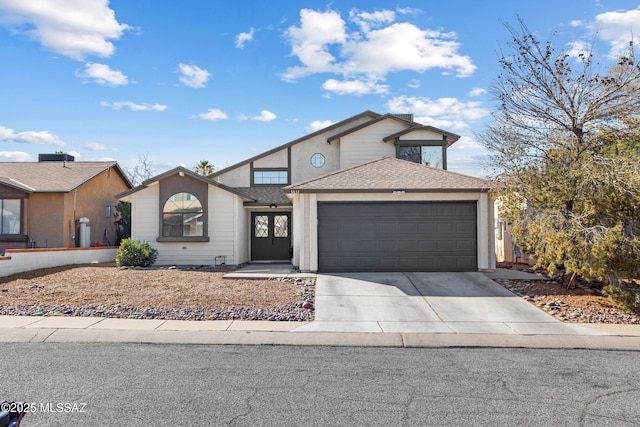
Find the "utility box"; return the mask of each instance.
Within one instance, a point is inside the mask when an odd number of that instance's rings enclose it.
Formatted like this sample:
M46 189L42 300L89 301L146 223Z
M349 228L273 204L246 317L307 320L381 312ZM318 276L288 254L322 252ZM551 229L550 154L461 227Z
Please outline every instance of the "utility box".
M90 228L88 224L90 223L89 218L83 217L78 219L79 227L79 246L82 248L86 248L90 247Z

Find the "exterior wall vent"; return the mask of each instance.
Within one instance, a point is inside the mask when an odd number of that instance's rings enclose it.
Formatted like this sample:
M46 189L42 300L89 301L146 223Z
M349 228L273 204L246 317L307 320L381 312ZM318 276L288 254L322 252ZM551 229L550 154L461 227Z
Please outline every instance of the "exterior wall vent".
M38 159L39 162L74 162L75 157L71 155L66 153L61 153L63 154L39 154Z

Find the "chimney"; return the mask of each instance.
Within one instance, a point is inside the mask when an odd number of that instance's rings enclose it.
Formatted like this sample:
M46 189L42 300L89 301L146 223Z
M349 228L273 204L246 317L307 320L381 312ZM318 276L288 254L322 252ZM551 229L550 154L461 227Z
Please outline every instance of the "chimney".
M407 121L413 121L413 114L409 113L410 114L393 114L393 116L394 116Z
M38 159L39 162L74 162L74 156L70 155L66 153L58 153L54 154L39 154Z

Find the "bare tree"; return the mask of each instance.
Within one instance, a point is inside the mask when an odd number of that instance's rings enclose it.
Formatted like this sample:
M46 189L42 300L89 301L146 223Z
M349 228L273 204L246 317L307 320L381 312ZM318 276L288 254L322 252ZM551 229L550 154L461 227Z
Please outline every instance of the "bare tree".
M615 283L621 276L640 273L640 219L637 212L640 201L640 148L637 121L640 110L640 66L631 43L622 57L602 73L591 50L575 54L568 51L556 52L551 42L541 43L529 30L522 19L518 18L518 28L505 24L511 37L506 44L499 60L502 70L491 92L500 103L494 115L495 120L479 138L490 151L490 163L499 177L494 190L502 204L501 214L511 223L510 229L520 244L551 271L561 264L570 272Z
M132 168L123 168L125 172L129 177L134 186L138 186L144 181L150 178L155 175L156 171L153 165L153 161L149 159L149 153L145 153L140 155L139 156L137 162Z

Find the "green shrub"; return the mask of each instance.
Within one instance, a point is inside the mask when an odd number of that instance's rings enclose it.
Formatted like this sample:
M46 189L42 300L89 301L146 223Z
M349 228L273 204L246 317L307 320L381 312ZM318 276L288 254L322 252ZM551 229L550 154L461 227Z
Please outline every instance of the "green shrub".
M629 311L640 313L640 287L631 284L621 283L618 285L608 285L602 288L602 294L608 297L610 301L618 304Z
M141 241L139 240L133 241L130 237L122 240L116 254L116 264L118 267L125 266L129 266L148 267L154 264L157 258L158 251L154 248L146 241Z

